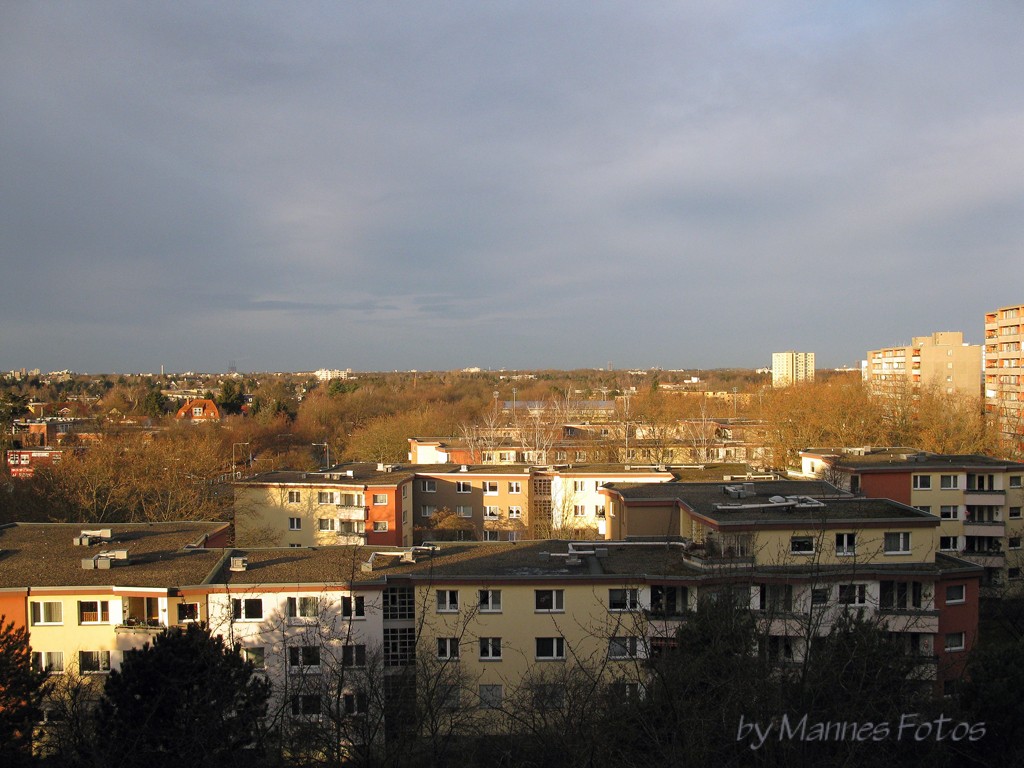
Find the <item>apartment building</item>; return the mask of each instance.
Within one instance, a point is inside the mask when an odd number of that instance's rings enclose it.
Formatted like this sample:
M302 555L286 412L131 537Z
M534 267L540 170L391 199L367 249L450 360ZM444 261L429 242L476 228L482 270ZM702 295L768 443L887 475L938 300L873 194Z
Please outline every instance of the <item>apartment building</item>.
M350 463L319 472L275 471L259 474L235 483L234 519L237 543L243 546L314 546L350 544L399 545L412 543L412 472L395 465L364 463Z
M12 449L7 451L7 466L12 478L30 478L34 476L36 470L42 467L51 467L61 462L65 449L40 447L35 449Z
M868 351L863 376L875 392L881 393L900 391L907 387L931 387L941 392L978 396L981 391L982 346L964 343L962 332L936 332L930 336L914 337L910 345L891 347Z
M887 499L868 499L839 494L818 481L770 482L718 484L669 483L656 486L628 484L605 486L609 514L615 523L613 535L678 539L681 561L707 575L725 575L749 583L752 609L776 608L782 620L773 620L769 632L775 647L788 659L799 660L805 651L806 638L826 629L838 611L855 609L903 637L909 650L935 669L929 673L940 690L961 676L969 649L976 641L978 590L985 569L960 557L938 551L939 517ZM822 622L812 627L791 619L815 614L820 609Z
M815 372L815 352L804 352L786 351L772 354L772 379L773 387L785 387L796 383L813 381Z
M1020 395L1024 384L1024 357L1020 347L1024 339L1024 305L1014 305L1000 308L985 315L985 394L986 410L998 425L1003 441L1005 452L1018 458L1024 456L1024 412Z
M137 649L167 627L205 618L205 595L183 585L200 584L215 568L223 553L218 548L228 544L229 525L222 523L187 523L122 524L85 531L81 525L17 523L0 527L0 546L5 558L0 573L0 612L17 625L28 627L35 665L52 671L100 674L119 667L124 653Z
M844 451L818 449L802 451L802 459L809 470L816 466L832 481L866 497L891 499L936 516L939 520L937 550L962 557L985 568L984 586L1024 589L1024 519L1021 514L1024 507L1024 464L978 455L953 455L922 452L904 448L878 448Z

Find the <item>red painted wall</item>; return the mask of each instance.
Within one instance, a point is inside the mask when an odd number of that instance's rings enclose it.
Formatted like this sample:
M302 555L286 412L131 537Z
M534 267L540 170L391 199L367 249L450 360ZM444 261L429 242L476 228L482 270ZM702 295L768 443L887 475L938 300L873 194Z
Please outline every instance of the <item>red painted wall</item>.
M399 487L388 487L368 486L365 492L366 501L369 511L366 526L367 543L371 545L400 546L402 540ZM377 505L373 503L373 495L387 495L387 503L383 505ZM375 522L387 522L388 531L384 532L377 532L373 530Z
M975 644L978 632L980 585L979 576L966 577L962 574L951 574L942 575L936 582L935 607L939 612L938 634L935 640L935 652L938 659L937 683L940 691L944 682L962 677L968 657ZM945 635L963 631L965 640L964 650L947 652L945 648ZM964 603L946 604L947 586L965 585L965 599Z
M911 504L912 481L910 472L897 472L893 473L865 473L860 475L861 483L861 491L867 498L887 498L907 505Z

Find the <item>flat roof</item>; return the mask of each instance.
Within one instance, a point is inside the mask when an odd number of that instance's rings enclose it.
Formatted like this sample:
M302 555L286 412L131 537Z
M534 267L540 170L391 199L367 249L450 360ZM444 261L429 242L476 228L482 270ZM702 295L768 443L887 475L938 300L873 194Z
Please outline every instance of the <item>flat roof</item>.
M194 522L124 524L16 523L0 528L0 588L63 586L72 587L97 586L165 588L200 583L218 562L224 550L202 548L206 537L227 528L228 523ZM129 560L114 562L109 570L83 569L80 561L110 550L128 550ZM73 545L73 541L83 530L111 529L112 539L86 547Z

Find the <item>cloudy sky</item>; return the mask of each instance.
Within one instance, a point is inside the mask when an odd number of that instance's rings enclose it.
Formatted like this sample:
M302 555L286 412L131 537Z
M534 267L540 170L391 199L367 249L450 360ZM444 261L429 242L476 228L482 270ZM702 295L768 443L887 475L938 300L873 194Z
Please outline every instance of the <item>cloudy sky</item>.
M817 352L819 366L855 364L868 350L939 330L960 330L979 344L985 311L1024 299L1024 5L1008 2L601 2L597 1L176 3L6 2L0 8L0 367L106 371L239 370L382 369L485 367L755 367L785 348Z

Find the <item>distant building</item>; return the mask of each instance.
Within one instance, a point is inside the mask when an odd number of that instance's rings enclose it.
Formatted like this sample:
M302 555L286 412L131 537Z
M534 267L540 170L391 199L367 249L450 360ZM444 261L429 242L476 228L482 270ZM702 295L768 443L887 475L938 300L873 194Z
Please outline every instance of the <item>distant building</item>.
M1024 366L1022 362L1021 345L1024 338L1024 327L1021 319L1024 314L1024 304L1004 307L985 315L985 389L986 411L996 419L1006 447L1018 456L1024 451L1024 411L1021 406L1021 390L1024 383Z
M351 375L353 369L349 368L344 370L334 369L320 369L316 371L314 375L321 381L330 381L336 379L347 380Z
M811 352L801 352L789 351L772 354L772 379L773 387L783 387L802 382L814 380L815 366L815 354Z
M936 332L930 336L914 337L910 345L872 350L867 353L867 364L863 371L864 379L877 391L884 391L909 384L914 387L929 386L950 394L961 393L977 396L981 389L981 366L982 354L981 345L964 344L962 332Z
M176 418L180 420L188 419L194 424L200 423L217 422L221 420L221 413L218 407L214 401L206 398L190 400L177 411Z

